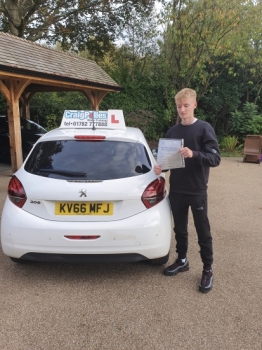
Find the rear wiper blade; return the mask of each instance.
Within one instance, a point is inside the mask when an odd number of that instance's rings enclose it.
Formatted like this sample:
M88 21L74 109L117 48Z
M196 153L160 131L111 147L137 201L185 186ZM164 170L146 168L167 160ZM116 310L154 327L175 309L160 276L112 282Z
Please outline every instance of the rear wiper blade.
M82 177L86 176L86 173L82 172L71 171L55 169L39 169L38 171L42 172L51 173L62 175L72 176L77 177Z

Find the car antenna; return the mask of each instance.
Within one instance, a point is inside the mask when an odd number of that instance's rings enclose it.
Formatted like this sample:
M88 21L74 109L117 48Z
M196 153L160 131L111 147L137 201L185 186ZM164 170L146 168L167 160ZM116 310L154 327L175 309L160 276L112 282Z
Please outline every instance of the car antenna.
M94 122L94 118L95 112L92 113L93 123L92 130L96 130Z

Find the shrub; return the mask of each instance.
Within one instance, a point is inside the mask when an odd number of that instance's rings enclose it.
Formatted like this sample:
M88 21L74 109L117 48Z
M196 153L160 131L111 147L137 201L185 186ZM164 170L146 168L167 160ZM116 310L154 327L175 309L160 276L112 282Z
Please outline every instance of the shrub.
M229 132L231 135L235 135L243 142L246 135L260 135L262 132L262 116L258 114L257 109L257 105L250 103L245 103L244 108L243 106L243 111L237 111L231 113L231 118L229 122Z
M234 136L226 136L222 138L221 143L221 149L227 152L231 152L234 151L238 143L238 138Z
M157 119L156 115L155 115L149 111L145 110L135 110L137 111L130 112L126 114L126 118L125 119L127 126L136 127L140 129L142 131L146 138L151 139L157 139L158 137L157 133L156 132L156 125Z
M46 116L46 129L49 131L53 129L58 127L60 125L58 121L57 122L57 118L56 115L52 114Z

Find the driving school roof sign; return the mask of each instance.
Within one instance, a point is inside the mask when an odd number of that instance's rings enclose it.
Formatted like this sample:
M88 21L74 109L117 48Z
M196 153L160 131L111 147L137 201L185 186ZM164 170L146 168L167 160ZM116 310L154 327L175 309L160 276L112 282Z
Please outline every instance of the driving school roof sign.
M70 129L74 128L87 129L85 128L92 129L117 129L124 130L126 129L125 122L122 110L95 111L73 110L65 110L63 116L62 122L61 123L60 128L70 128Z

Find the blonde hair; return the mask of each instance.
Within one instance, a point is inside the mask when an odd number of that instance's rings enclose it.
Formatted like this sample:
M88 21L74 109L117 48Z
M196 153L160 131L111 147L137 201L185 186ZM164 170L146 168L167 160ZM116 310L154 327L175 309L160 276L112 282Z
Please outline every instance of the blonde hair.
M181 100L187 98L194 98L196 101L197 94L195 90L189 88L185 88L181 90L175 95L175 101Z

